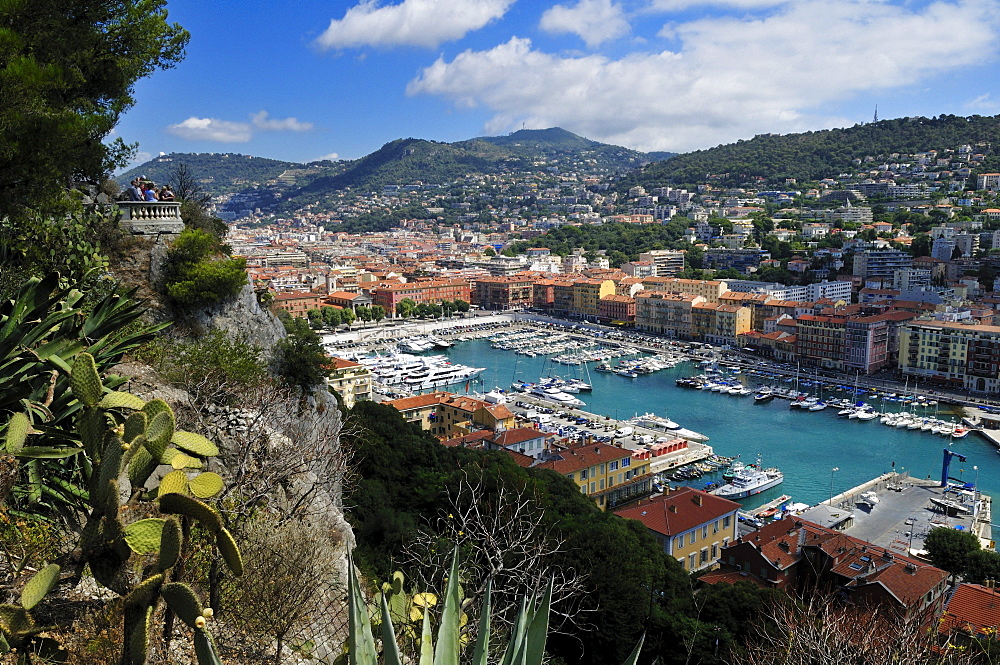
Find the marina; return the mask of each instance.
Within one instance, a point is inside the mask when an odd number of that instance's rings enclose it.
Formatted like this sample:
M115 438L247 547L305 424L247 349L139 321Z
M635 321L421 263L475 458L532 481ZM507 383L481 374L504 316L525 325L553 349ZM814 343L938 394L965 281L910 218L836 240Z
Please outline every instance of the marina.
M957 437L953 426L962 424L962 414L948 405L887 390L857 396L850 382L822 387L826 409L790 408L789 393L796 385L794 368L777 371L772 367L739 368L732 363L719 369L730 385L726 390L694 390L678 386L677 380L705 373L712 361L669 354L670 348L651 349L669 360L660 369L633 376L599 370L602 363L614 370L620 361L654 357L626 339L608 340L570 333L567 340L579 344L577 349L562 349L552 355L588 353L593 355L580 365L555 363L548 354L524 355L513 349L494 348L490 338L500 332L521 330L500 317L491 317L500 328L437 335L450 341L451 347L426 352L445 355L451 363L484 369L476 379L450 388L454 393L508 391L513 383L533 384L548 377L567 379L583 377L592 390L566 394L583 404L544 403L538 395L510 395L511 399L550 405L555 413L567 412L620 427L642 428L626 421L638 419L654 425L634 440L635 430L627 437L629 445L640 446L640 436L652 436L652 445L670 434L664 422L707 437L708 448L699 450L693 440L683 459L668 454L669 464L654 464L654 471L670 471L663 479L675 485L688 484L700 488L724 483L721 469L695 471L690 478L673 477L679 469L711 454L753 463L759 455L783 472L783 482L741 502L752 511L787 494L796 505L817 506L846 490L869 482L873 477L891 473L928 483L940 477L942 448L962 453L968 461L952 464L951 476L957 482L977 482L982 493L994 496L1000 491L1000 458L994 444L974 431ZM882 409L921 422L917 427L880 425ZM951 434L943 434L923 425L931 418L953 425ZM798 378L798 391L812 395L818 381ZM562 429L579 428L573 421L561 420ZM763 386L770 388L758 400L754 392ZM542 340L537 329L527 339ZM603 427L595 435L611 436ZM649 417L660 420L658 427Z

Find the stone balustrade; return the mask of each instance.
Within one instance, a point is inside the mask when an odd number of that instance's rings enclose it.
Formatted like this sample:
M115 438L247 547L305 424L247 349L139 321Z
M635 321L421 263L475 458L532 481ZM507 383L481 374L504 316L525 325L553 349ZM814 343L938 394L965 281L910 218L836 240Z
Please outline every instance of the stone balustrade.
M126 230L136 235L179 234L185 227L180 213L181 204L177 202L157 202L119 201L115 203L122 212L119 223Z

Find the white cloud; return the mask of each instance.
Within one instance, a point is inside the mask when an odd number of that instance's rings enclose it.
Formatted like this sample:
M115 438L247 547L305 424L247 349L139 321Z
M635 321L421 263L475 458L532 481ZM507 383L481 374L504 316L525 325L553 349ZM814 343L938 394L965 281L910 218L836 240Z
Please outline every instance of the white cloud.
M334 49L364 46L386 46L405 45L434 48L445 42L462 38L469 32L478 29L503 16L514 0L403 0L400 4L382 6L375 0L365 0L350 9L341 20L333 19L326 30L315 42L323 49Z
M995 114L1000 112L1000 101L993 99L990 93L985 93L966 103L967 108L978 113L986 112L984 113Z
M787 4L792 0L653 0L650 6L651 10L664 11L680 11L696 7L728 8L745 10L764 9Z
M852 123L822 110L864 92L896 90L994 58L1000 33L1000 0L943 0L919 6L864 0L800 0L764 17L750 18L719 17L671 24L678 51L637 52L616 60L598 55L563 57L535 50L528 39L514 38L487 51L466 50L449 62L441 57L409 83L407 93L437 95L451 99L460 108L485 107L494 113L486 128L501 132L522 125L537 127L561 126L591 138L647 150L690 150L767 132L785 132Z
M339 154L334 152L316 158L310 161L336 161L340 159Z
M212 118L204 118L190 117L180 123L167 126L167 132L184 139L195 141L210 141L232 143L248 142L252 137L252 129L249 123L228 121Z
M250 141L257 131L289 131L302 132L312 130L314 124L300 121L293 117L282 119L271 118L266 110L261 110L251 116L251 122L231 121L209 118L190 117L182 122L167 126L167 132L184 139L194 141L209 141L227 143L245 143Z
M613 3L609 0L579 0L575 6L556 5L547 10L541 17L540 28L551 33L573 33L581 37L590 48L605 42L628 34L630 28L621 6Z
M255 129L266 131L292 131L299 132L310 131L313 127L312 123L298 121L296 118L292 117L281 119L270 118L267 111L262 110L252 116L252 123Z

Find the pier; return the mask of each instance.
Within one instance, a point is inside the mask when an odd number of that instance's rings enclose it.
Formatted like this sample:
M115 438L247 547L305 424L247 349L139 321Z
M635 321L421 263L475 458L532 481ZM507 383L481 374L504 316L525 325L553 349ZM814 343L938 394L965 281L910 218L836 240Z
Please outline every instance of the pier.
M923 541L929 531L937 526L967 531L976 535L984 549L995 549L991 534L991 497L978 492L960 489L952 485L946 488L940 487L939 481L913 478L904 473L891 472L879 476L833 497L829 500L799 513L804 519L826 526L842 530L848 535L912 556L925 556ZM874 493L875 503L861 500L861 494ZM962 509L953 511L942 506L953 505Z

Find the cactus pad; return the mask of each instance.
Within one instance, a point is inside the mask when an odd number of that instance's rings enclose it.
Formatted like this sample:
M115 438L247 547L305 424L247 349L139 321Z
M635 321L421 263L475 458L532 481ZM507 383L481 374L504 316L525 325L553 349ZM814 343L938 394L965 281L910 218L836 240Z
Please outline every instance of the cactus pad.
M152 576L144 580L131 591L126 597L125 602L127 606L138 607L151 605L164 580L164 575L161 573Z
M151 621L154 607L150 606L135 610L141 614L131 621L126 621L132 625L127 626L126 635L128 647L128 665L144 665L147 659L148 637L151 626Z
M152 417L146 430L145 435L147 440L145 445L155 460L159 460L170 441L174 433L174 420L172 412L168 411L161 411Z
M188 469L198 469L204 466L202 462L197 458L179 451L172 456L169 463L175 470Z
M163 495L171 493L185 494L188 490L188 482L186 474L182 471L176 470L167 474L160 480L158 494Z
M213 457L219 455L219 449L215 444L205 437L199 434L185 431L176 431L173 435L171 442L179 448L191 454L201 457Z
M105 414L95 408L84 408L77 420L77 432L80 436L88 455L96 456L103 444L103 439L107 424Z
M188 585L181 583L168 583L161 588L160 593L172 611L192 628L196 628L196 620L202 616L203 608L195 593Z
M122 408L137 411L141 409L145 406L145 401L136 396L126 392L114 391L116 392L110 392L104 395L97 404L98 408L109 409Z
M22 607L26 610L30 610L41 601L48 592L55 586L59 579L60 571L60 566L56 564L50 564L35 574L29 581L22 590L20 598Z
M216 540L217 546L222 557L234 575L239 576L243 575L243 563L241 555L237 545L230 532L223 527L216 535Z
M73 363L71 377L71 385L74 396L86 406L91 407L96 406L102 397L103 387L93 356L88 353L79 353Z
M164 520L157 518L150 518L137 521L125 527L124 532L125 542L132 551L138 554L150 554L159 552Z
M24 446L30 427L30 422L26 414L19 412L11 416L8 426L6 436L6 449L8 453L15 454L21 451Z
M401 571L396 571L393 573L393 577L391 585L392 595L403 594L404 575Z
M8 635L15 635L29 632L34 626L34 622L27 610L22 607L11 605L0 605L0 629Z
M157 463L144 445L142 448L135 450L128 467L128 478L133 488L142 488L156 467Z
M159 557L157 566L162 572L174 566L179 558L182 542L182 533L179 521L173 517L169 517L164 522L161 539Z
M220 515L210 506L196 499L178 493L169 493L159 497L160 510L164 513L171 514L180 514L196 519L213 534L218 533L223 527Z
M129 443L133 442L135 438L144 432L148 423L148 419L145 413L139 411L129 415L124 422L124 428L123 439Z
M200 474L189 481L190 490L193 495L201 499L205 499L210 498L221 492L224 486L223 478L218 474L210 472Z
M150 421L155 417L155 415L161 412L172 412L168 404L161 399L154 399L146 403L142 410Z

